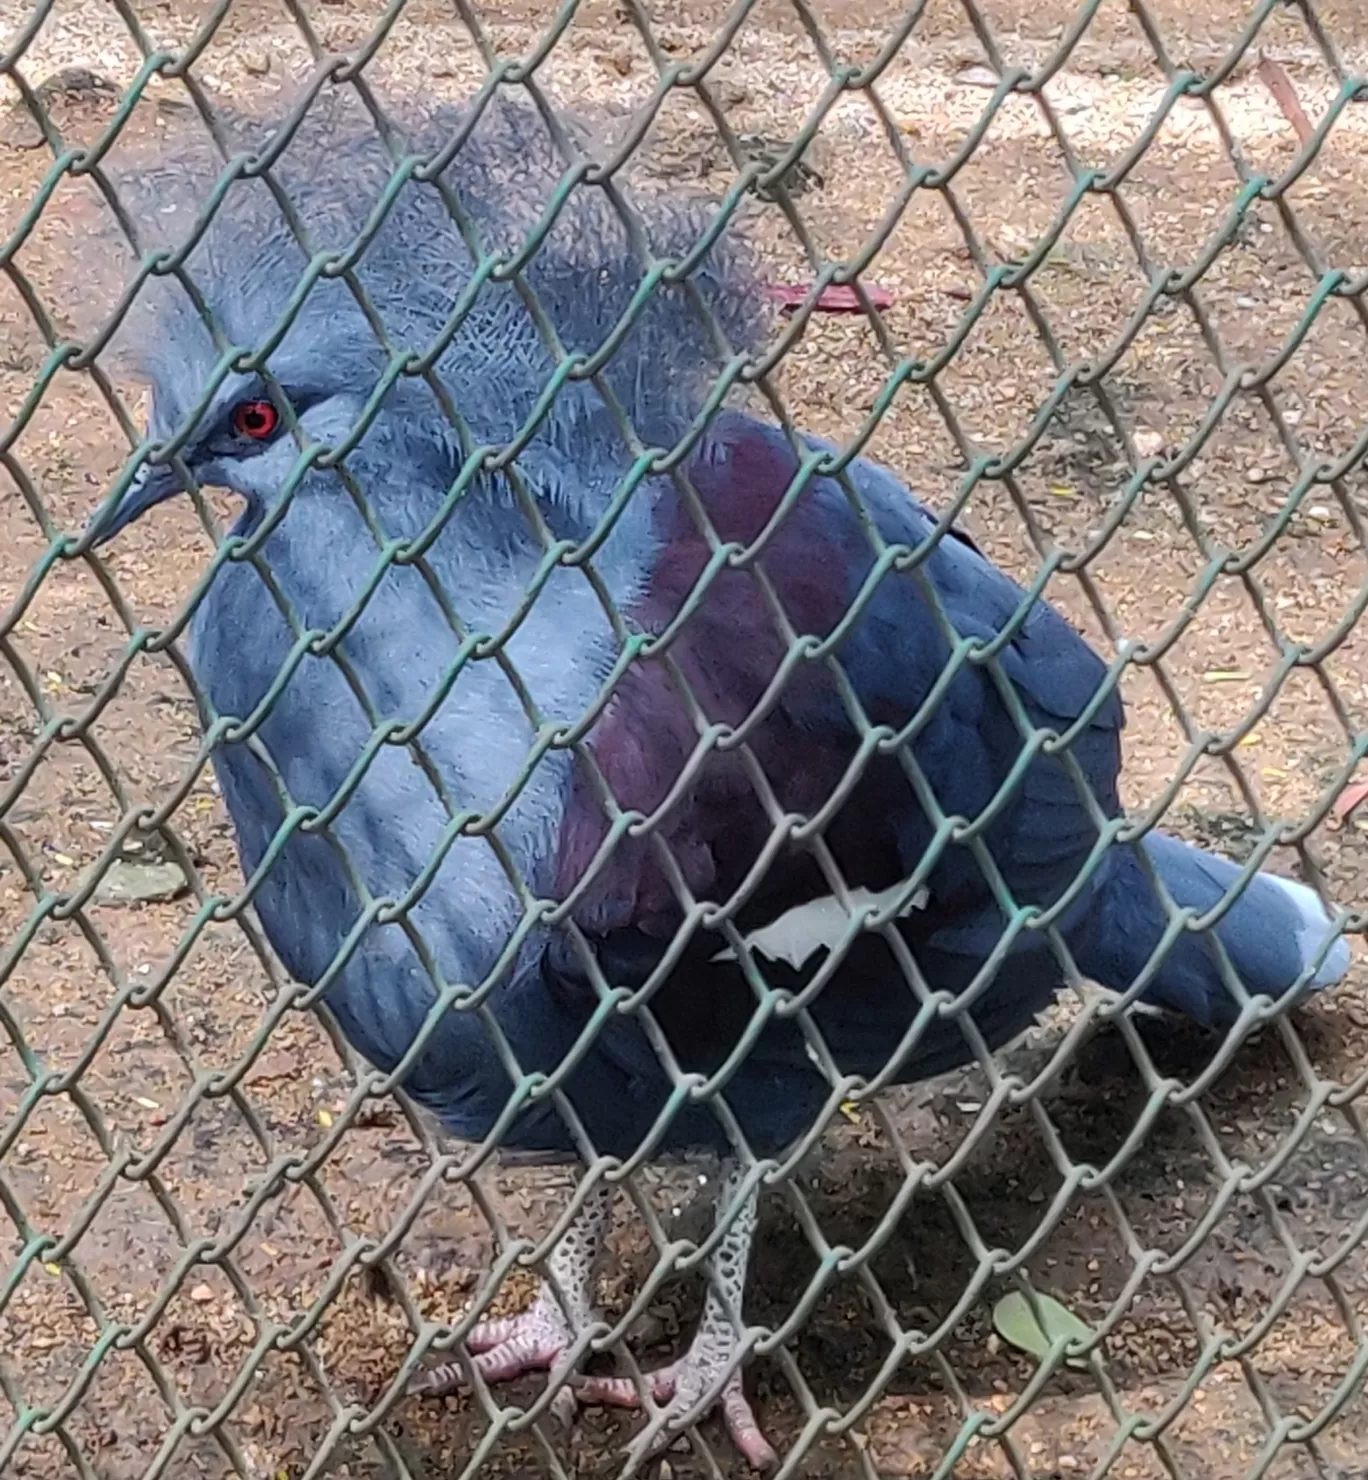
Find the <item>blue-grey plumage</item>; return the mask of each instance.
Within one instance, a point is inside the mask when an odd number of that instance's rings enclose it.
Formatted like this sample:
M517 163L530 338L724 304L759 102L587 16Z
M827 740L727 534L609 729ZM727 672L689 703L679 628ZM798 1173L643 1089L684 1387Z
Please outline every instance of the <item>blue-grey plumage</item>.
M386 1070L400 1063L432 1015L405 1086L461 1136L484 1138L515 1091L490 1019L525 1072L551 1073L576 1051L564 1089L597 1151L628 1156L651 1133L675 1083L634 1015L610 1013L592 1044L580 1040L599 999L572 941L543 922L538 901L568 899L610 982L636 987L652 973L686 914L677 885L699 900L742 899L736 921L747 930L827 890L808 849L780 848L762 885L746 883L774 822L732 749L699 751L700 720L739 726L761 701L786 651L749 568L708 569L711 550L672 478L653 474L615 504L637 450L594 384L568 381L516 456L519 480L489 468L462 482L468 453L518 437L557 365L515 284L485 280L458 326L451 323L476 263L435 186L409 179L355 262L355 277L390 341L384 348L347 281L320 275L266 358L272 384L246 369L226 374L190 428L222 356L176 282L159 283L140 344L157 440L184 436L179 453L200 482L231 488L244 502L235 533L257 537L271 586L251 558L225 561L193 619L190 658L210 717L259 719L213 757L247 874L257 871L291 804L330 810L325 828L296 830L259 882L254 902L275 952L301 982L330 981L326 999L356 1049ZM925 898L896 922L931 991L960 994L975 981L1008 927L1001 896L1046 910L1084 879L1057 924L1080 972L1125 992L1163 939L1167 918L1138 848L1179 907L1209 911L1239 874L1233 865L1159 834L1091 856L1119 805L1122 708L1102 661L1052 607L1037 601L997 662L962 662L907 750L944 814L973 819L1016 777L983 838L1000 877L989 880L972 848L941 837L896 753L874 750L823 835L850 886L883 890L920 870ZM958 635L991 643L1016 619L1023 589L953 533L912 573L889 573L839 644L839 659L870 724L902 729L941 680L952 648L919 580L929 584ZM880 933L860 935L811 1011L841 1072L859 1074L911 1080L954 1067L971 1053L955 1018L934 1014L908 1039L921 1002ZM567 352L592 355L613 334L644 278L635 247L604 191L578 183L524 273ZM235 182L187 265L231 343L255 350L272 335L308 261L263 181ZM657 285L604 371L643 445L674 448L700 411L725 357L683 286ZM837 482L812 477L766 545L764 569L798 632L823 638L839 624L875 561L870 541ZM1215 927L1247 992L1277 997L1334 983L1349 955L1313 890L1262 874ZM489 248L512 253L551 200L564 167L534 114L497 107L475 129L444 175ZM827 803L859 751L859 728L823 664L801 663L748 739L785 812L811 816ZM275 170L319 250L348 250L391 178L385 149L333 103L310 115ZM732 410L718 415L685 461L690 483L721 539L749 543L768 525L799 467L779 430ZM726 1059L757 1003L720 935L700 934L651 1003L683 1069L711 1073ZM773 1151L808 1130L832 1092L793 1016L774 1016L723 1092L755 1151ZM1069 979L1044 933L1020 932L972 1011L991 1046L1019 1033ZM1237 1015L1210 939L1184 932L1146 984L1145 999L1215 1026ZM694 281L734 349L753 350L768 332L747 254L727 236L703 255ZM850 473L882 538L914 549L935 522L889 472L858 460ZM710 209L638 195L634 203L657 255L683 257L704 237ZM301 459L301 447L347 443L394 357L431 358L461 426L424 377L399 374L338 468ZM150 464L92 531L102 541L179 488L168 464ZM690 592L693 609L668 654L638 658L596 710L624 640L609 608L640 632L668 631ZM510 1143L549 1152L581 1148L545 1096L511 1122ZM609 834L586 754L622 808L655 816L674 871L647 841ZM685 1098L655 1148L731 1144L708 1104ZM1033 730L1076 731L1069 764L1043 750L1015 775L1026 742L1000 685L1009 685ZM547 540L583 542L616 510L592 567L547 562ZM142 178L165 222L194 170L176 163ZM454 988L494 981L484 1014L459 1003L433 1015L440 982ZM416 129L422 153L452 137L460 118L437 111ZM369 900L406 901L402 918L354 932ZM521 1339L544 1355L560 1330L543 1310ZM801 987L822 954L804 965L766 967L774 987ZM585 754L544 741L592 717ZM298 418L299 441L278 421L277 386ZM394 543L423 536L422 560L394 559ZM497 813L496 839L457 824ZM376 744L386 726L415 727L416 735Z

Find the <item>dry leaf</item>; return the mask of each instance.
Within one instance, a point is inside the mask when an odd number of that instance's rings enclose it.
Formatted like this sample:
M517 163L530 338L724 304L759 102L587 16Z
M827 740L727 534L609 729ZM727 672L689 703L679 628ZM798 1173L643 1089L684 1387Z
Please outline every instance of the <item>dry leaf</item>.
M818 294L815 307L818 312L843 313L863 312L863 306L853 287L846 285L829 285ZM783 311L793 311L802 306L811 290L807 285L788 283L772 285L766 289L768 295L777 302ZM885 309L892 305L893 298L888 290L872 284L862 284L864 292L875 309Z
M1350 816L1368 797L1368 778L1354 783L1346 787L1336 800L1332 807L1332 814L1337 824L1342 826Z
M997 87L1000 80L997 74L986 64L979 63L966 67L955 75L955 81L962 85L979 87L991 90Z
M1257 68L1258 74L1277 103L1285 118L1293 128L1301 145L1307 145L1315 131L1302 108L1290 78L1280 63L1261 53Z

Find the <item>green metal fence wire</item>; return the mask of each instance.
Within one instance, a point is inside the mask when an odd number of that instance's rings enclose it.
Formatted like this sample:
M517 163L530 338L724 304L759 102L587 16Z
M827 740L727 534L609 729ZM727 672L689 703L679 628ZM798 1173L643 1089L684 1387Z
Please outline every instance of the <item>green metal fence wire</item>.
M584 1039L556 1075L525 1075L489 1015L485 1001L527 932L549 912L501 851L525 915L494 975L483 983L444 982L407 909L441 863L441 852L407 897L372 898L355 870L349 875L367 921L397 922L410 936L438 988L434 1012L482 1013L518 1092L486 1143L443 1145L400 1093L396 1097L429 1165L382 1235L359 1234L329 1187L329 1168L407 1065L388 1076L358 1063L331 1027L353 1080L309 1149L286 1149L247 1087L279 1033L320 998L346 953L313 989L286 980L253 920L251 902L292 831L321 830L345 804L366 768L386 745L406 748L436 788L449 817L441 848L485 836L497 850L499 822L543 754L571 748L593 770L583 740L626 666L669 651L630 630L592 570L607 525L582 546L554 540L517 472L550 400L568 384L589 380L612 410L635 459L614 514L644 477L669 472L705 527L681 468L702 423L679 448L643 444L601 371L654 290L672 284L691 291L727 366L709 402L752 388L796 434L777 381L789 353L816 322L824 289L850 286L885 364L882 383L837 454L804 454L803 476L840 477L911 388L932 404L961 461L937 534L919 549L887 547L872 532L877 576L896 569L919 581L952 641L951 671L969 662L995 669L999 644L961 641L920 567L952 522L990 496L1006 496L1039 560L1013 628L1045 585L1073 578L1114 651L1108 685L1150 674L1181 728L1187 750L1145 813L1104 834L1132 837L1158 821L1207 759L1218 757L1253 820L1247 875L1281 846L1296 849L1310 877L1319 875L1307 839L1331 816L1368 747L1330 666L1368 607L1367 580L1315 643L1287 637L1257 569L1318 491L1331 496L1359 551L1368 550L1355 486L1368 430L1334 460L1315 459L1285 416L1278 377L1335 305L1368 333L1367 275L1330 264L1292 204L1294 188L1368 93L1368 80L1349 72L1312 0L1291 7L1339 90L1278 175L1244 160L1220 90L1260 46L1284 0L1261 0L1214 66L1183 67L1146 0L1078 5L1042 66L1012 66L997 39L992 6L959 0L990 72L979 119L947 159L921 160L880 89L927 28L933 6L910 3L862 66L841 54L807 0L789 1L828 79L792 141L763 162L730 124L716 82L719 67L754 21L756 0L737 0L708 45L680 61L640 0L627 0L613 21L639 38L655 76L607 158L587 155L538 73L582 17L576 0L548 15L534 45L511 60L469 0L454 8L486 67L472 106L476 120L506 92L539 114L563 160L563 177L523 242L509 251L488 242L442 176L461 139L432 156L413 153L370 78L408 10L392 0L367 36L345 54L298 0L284 1L315 65L268 147L251 154L234 147L200 78L234 0L219 0L178 50L159 49L127 0L111 1L143 61L90 144L68 144L25 63L54 12L49 0L13 27L0 63L51 160L0 252L0 269L26 308L48 351L0 437L0 462L46 544L0 617L0 653L30 709L26 746L0 789L0 836L23 891L22 912L0 958L0 1203L14 1231L0 1294L0 1323L40 1271L88 1315L88 1345L36 1398L30 1353L0 1348L0 1469L20 1474L55 1454L82 1477L111 1473L81 1424L81 1411L111 1366L126 1354L160 1403L159 1427L142 1459L141 1474L323 1475L369 1457L387 1474L424 1476L398 1417L406 1382L434 1353L454 1349L522 1266L538 1264L600 1185L621 1186L651 1239L653 1268L613 1326L589 1333L636 1370L623 1344L671 1275L700 1268L719 1235L695 1246L669 1231L636 1180L668 1118L689 1098L716 1097L770 1015L795 1017L830 1084L829 1114L782 1159L754 1161L747 1182L777 1189L818 1267L775 1327L748 1330L748 1344L777 1369L790 1395L782 1473L881 1473L865 1430L901 1369L917 1364L934 1373L959 1422L922 1471L936 1475L1059 1472L1022 1440L1025 1423L1071 1372L1099 1399L1105 1433L1088 1466L1097 1475L1216 1473L1177 1435L1208 1382L1233 1368L1243 1378L1260 1420L1252 1458L1241 1474L1344 1474L1327 1442L1368 1375L1361 1291L1343 1272L1368 1239L1368 1211L1354 1214L1334 1237L1310 1248L1277 1197L1278 1178L1333 1113L1358 1154L1368 1157L1367 1062L1347 1079L1325 1077L1294 1023L1231 986L1244 1006L1239 1026L1197 1073L1184 1080L1158 1064L1126 1005L1084 991L1068 1030L1026 1069L993 1058L967 1012L931 990L908 963L923 1009L958 1018L985 1086L964 1137L940 1160L916 1154L880 1083L841 1076L802 997L775 992L731 922L741 902L691 898L658 835L655 843L685 905L686 928L723 928L746 965L759 1010L731 1058L709 1078L676 1065L648 1010L641 1014L677 1089L641 1152L626 1164L598 1155L580 1130L585 1168L569 1201L536 1240L516 1237L483 1185L498 1139L520 1104L553 1095L589 1044ZM332 630L310 629L273 588L296 635L273 697L306 657L336 662L372 726L372 739L327 808L295 803L281 783L286 822L256 876L230 894L208 885L178 827L215 745L255 734L270 704L247 716L211 716L195 753L161 794L145 799L128 786L98 732L138 662L161 656L203 705L178 643L200 598L223 563L250 559L267 579L265 533L224 540L185 601L164 626L144 626L105 563L53 514L21 452L23 436L62 377L79 372L94 386L133 449L107 497L117 499L151 450L99 358L151 278L174 278L197 296L181 251L148 246L107 170L108 157L155 83L173 80L218 150L219 174L190 239L205 227L235 180L269 188L309 259L290 313L322 278L343 280L379 336L388 367L346 444L300 452L282 507L314 463L345 469L387 390L403 378L423 379L460 434L466 457L444 519L482 469L508 477L546 549L532 603L554 571L577 564L592 578L622 648L622 658L586 720L571 731L540 714L506 649L526 609L498 634L469 629L423 559L437 526L411 541L387 537L349 479L376 536L376 563L360 597ZM718 228L757 197L784 222L810 270L810 289L772 344L756 359L733 353L682 262L654 262L624 185L627 168L663 111L687 94L715 130L736 175L718 209ZM349 667L344 643L367 598L395 564L421 572L451 623L461 653L432 707L478 662L497 664L524 703L536 740L515 789L483 816L460 810L422 747L425 715L385 722ZM1094 1197L1129 1264L1081 1344L1060 1336L1010 1402L984 1402L963 1380L951 1348L990 1292L1013 1282L1036 1299L1030 1276L1080 1199ZM354 269L403 190L413 180L434 183L478 263L443 339L420 356L388 339ZM568 355L522 274L574 192L600 190L648 267L642 291L595 356ZM513 282L557 361L557 374L509 445L476 446L436 368L483 282ZM344 92L370 115L394 169L366 228L346 252L319 250L271 171L315 109ZM1167 85L1132 145L1105 170L1081 163L1049 89L1106 11L1125 10ZM115 306L79 343L26 272L23 253L48 208L71 181L89 182L115 216L140 264ZM1224 144L1238 181L1201 250L1184 266L1164 265L1149 248L1125 189L1182 107L1200 106ZM791 191L793 171L845 99L863 98L899 171L883 220L855 255L828 261ZM911 204L934 194L960 231L979 281L942 344L914 358L900 344L865 285ZM962 179L1011 100L1030 98L1073 183L1050 228L1010 261L996 260L962 192ZM1249 364L1226 347L1202 284L1262 208L1272 208L1304 263L1312 291L1277 352ZM859 605L821 649L798 639L750 548L708 534L715 556L679 615L685 623L726 564L754 569L788 648L782 677L803 662L827 663L861 739L860 757L895 753L938 828L931 852L895 904L852 918L844 943L889 923L952 841L969 842L987 876L999 879L982 838L1006 791L976 820L944 816L905 743L909 736L871 725L833 656ZM1054 384L1010 448L985 452L964 424L946 374L974 332L1005 299L1025 312L1053 368ZM1105 202L1122 228L1144 283L1113 341L1085 360L1070 358L1038 286L1081 211ZM1186 610L1148 644L1127 640L1094 573L1101 557L1148 494L1163 493L1191 535L1201 564ZM1279 656L1261 692L1223 732L1200 726L1185 703L1170 661L1200 607L1222 579L1240 585ZM1113 390L1111 376L1145 333L1173 305L1189 314L1220 378L1192 435L1161 455L1143 453ZM1236 405L1261 407L1298 475L1261 537L1228 549L1209 534L1189 475ZM1344 746L1296 822L1268 819L1236 752L1268 717L1290 674L1310 675L1342 731ZM85 564L128 634L117 662L78 706L46 686L24 649L23 634L47 581L73 563ZM1060 547L1042 525L1023 474L1080 396L1124 452L1127 473L1106 514L1076 549ZM192 891L193 912L155 970L131 975L97 923L96 891L139 839L160 837ZM90 869L68 888L54 886L14 818L55 754L80 751L109 791L118 818ZM892 1147L898 1189L861 1243L831 1243L798 1173L843 1109ZM249 1047L230 1063L206 1054L172 984L216 926L242 935L273 988ZM401 1254L432 1201L463 1187L492 1230L498 1252L466 1310L449 1324L431 1320L407 1279ZM99 1021L72 1062L55 1071L37 1044L11 984L53 932L79 937L103 977ZM1098 1161L1074 1157L1048 1094L1103 1024L1112 1025L1144 1090L1133 1131ZM86 1085L127 1014L149 1014L189 1077L175 1110L136 1143L119 1135ZM1181 1241L1166 1250L1136 1229L1119 1186L1163 1114L1184 1120L1210 1171L1210 1199ZM1045 1150L1055 1191L1034 1211L1030 1233L1013 1249L992 1237L960 1190L960 1179L1004 1116L1020 1111ZM180 1255L133 1318L87 1269L82 1247L110 1203L131 1185L146 1188L173 1231ZM1265 1022L1292 1069L1300 1111L1259 1161L1233 1156L1205 1101ZM1223 1219L1262 1217L1285 1258L1287 1275L1242 1333L1213 1321L1188 1276ZM897 1302L877 1269L902 1217L937 1198L973 1269L962 1288L931 1320ZM105 1165L63 1228L33 1214L14 1169L45 1108L55 1100L80 1116ZM321 1337L340 1294L361 1273L381 1282L407 1327L407 1355L370 1394L339 1383ZM285 1189L303 1188L340 1251L287 1312L262 1298L244 1255ZM522 1461L559 1477L582 1463L551 1421L555 1384L524 1406L476 1381L470 1399L481 1420L451 1464L453 1474L498 1473L505 1448L531 1439ZM233 1106L260 1153L245 1196L225 1194L212 1234L182 1206L170 1171L175 1157L218 1101ZM216 1270L233 1290L251 1338L235 1370L207 1394L164 1343L169 1311ZM1290 1398L1257 1360L1310 1281L1323 1286L1343 1325L1345 1358L1314 1403ZM794 1345L841 1279L857 1283L889 1351L855 1397L829 1374L804 1369ZM1156 1287L1173 1299L1193 1334L1182 1377L1159 1401L1137 1402L1110 1366ZM242 1416L272 1362L287 1353L327 1406L327 1419L305 1456L264 1453ZM708 754L736 748L769 814L776 841L801 836L841 901L852 897L821 835L859 776L856 768L821 816L795 818L730 731L712 723L674 670ZM265 345L233 345L200 300L220 354L215 384L241 366L261 369L291 314ZM611 1012L649 1008L651 987L626 991L584 954L600 1004L594 1027ZM613 841L658 819L623 811L599 777ZM997 884L1009 932L1052 927ZM1003 679L1024 747L1068 746L1036 730ZM726 1472L731 1460L691 1433L700 1474Z

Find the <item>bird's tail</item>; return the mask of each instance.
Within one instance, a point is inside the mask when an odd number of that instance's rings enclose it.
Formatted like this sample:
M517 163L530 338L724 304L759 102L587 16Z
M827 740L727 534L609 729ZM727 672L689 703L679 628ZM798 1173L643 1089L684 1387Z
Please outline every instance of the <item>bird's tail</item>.
M1169 946L1143 991L1142 1001L1189 1016L1209 1027L1228 1025L1238 1014L1238 1003L1227 987L1211 937L1217 936L1248 994L1281 999L1295 987L1297 997L1334 985L1347 973L1351 953L1345 938L1332 939L1332 922L1313 889L1265 872L1252 878L1237 900L1208 932L1183 931ZM1135 847L1113 847L1087 916L1067 936L1077 965L1084 974L1115 991L1128 992L1160 946L1169 920ZM1161 833L1151 832L1140 843L1152 868L1177 905L1205 913L1219 903L1242 872L1236 864Z

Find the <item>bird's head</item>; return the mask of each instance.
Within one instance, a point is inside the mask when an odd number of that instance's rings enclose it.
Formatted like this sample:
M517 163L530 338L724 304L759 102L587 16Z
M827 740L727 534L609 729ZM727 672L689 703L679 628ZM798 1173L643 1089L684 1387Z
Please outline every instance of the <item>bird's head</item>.
M300 457L301 444L341 442L364 399L364 387L353 375L339 373L326 355L285 357L269 367L269 377L241 368L215 374L220 358L209 338L187 325L175 351L148 367L150 399L147 431L156 451L138 470L124 495L97 519L100 543L185 486L177 460L200 484L227 489L244 500L246 521L252 521L281 493Z
M570 190L518 282L488 272L472 294L481 251L511 256L551 209L568 167L552 139L529 109L492 108L460 146L437 183L410 177L396 185L395 157L372 130L340 109L316 104L266 177L237 177L185 258L186 277L163 273L148 281L150 311L134 323L137 365L151 392L148 434L154 446L122 497L95 516L100 543L185 485L178 461L202 484L228 489L243 498L248 527L291 487L336 489L336 477L309 470L323 448L346 447L344 464L392 534L420 529L451 488L472 450L513 441L531 421L536 429L518 459L529 486L565 534L592 525L633 456L616 412L591 381L562 383L548 413L538 407L558 367L546 320L566 353L594 354L631 314L604 376L642 443L672 446L697 412L723 362L713 328L736 350L753 349L764 338L764 309L739 243L714 245L692 276L694 290L658 283L645 304L632 305L647 270L631 232L602 188L582 183ZM207 190L203 160L181 151L138 178L159 226L196 229ZM709 224L709 209L646 196L633 201L651 252L678 258L693 250ZM437 155L466 121L457 110L437 111L410 128L411 157ZM504 481L486 478L475 491L497 497ZM714 318L710 327L693 294L700 294Z
M393 440L396 420L404 420L403 461L410 480L414 469L430 464L436 479L450 461L453 435L436 426L434 416L415 413L413 387L399 387L363 420L363 412L383 376L386 354L358 307L337 281L318 282L280 341L257 367L252 358L234 365L224 342L248 355L272 333L301 267L282 242L274 242L252 262L210 271L207 298L221 329L219 345L190 301L176 302L175 284L166 285L156 312L156 331L140 345L139 365L149 393L147 435L153 449L120 499L96 518L101 543L185 486L182 467L201 485L225 489L239 496L244 506L241 528L253 525L290 487L319 479L312 469L317 450L340 447L362 425L367 447ZM275 283L285 283L287 292L272 291Z

